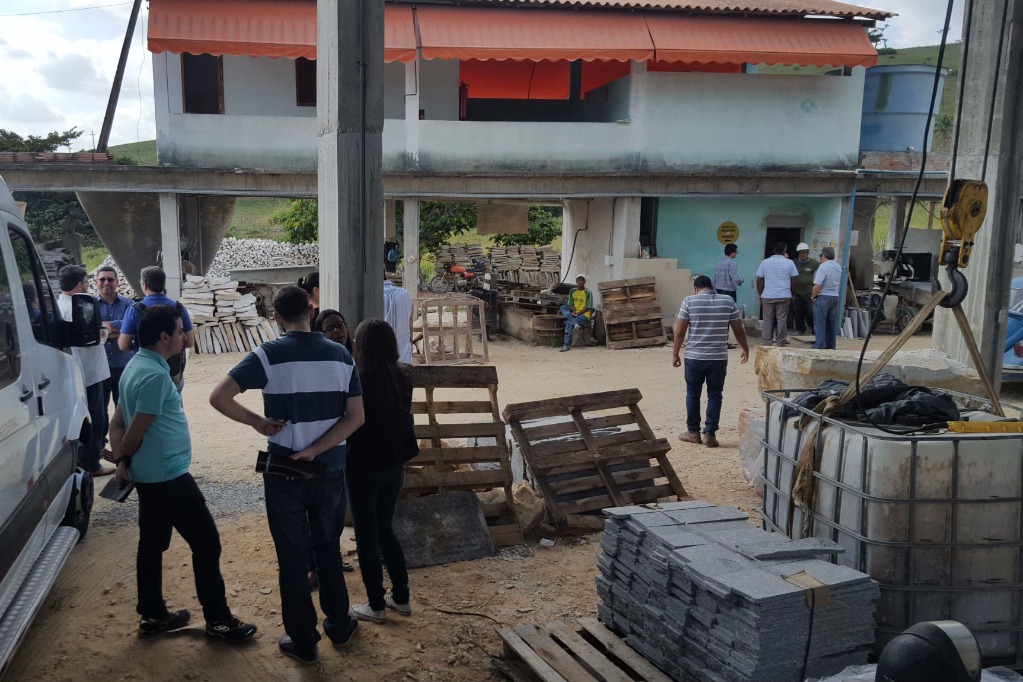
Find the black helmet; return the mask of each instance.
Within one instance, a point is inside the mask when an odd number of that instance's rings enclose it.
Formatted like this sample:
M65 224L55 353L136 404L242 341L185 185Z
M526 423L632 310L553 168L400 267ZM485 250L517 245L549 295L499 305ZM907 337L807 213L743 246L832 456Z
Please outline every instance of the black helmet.
M981 656L979 646L974 636L964 625L955 621L933 621L920 623L909 628L889 642L882 651L876 669L875 682L978 682L981 678Z

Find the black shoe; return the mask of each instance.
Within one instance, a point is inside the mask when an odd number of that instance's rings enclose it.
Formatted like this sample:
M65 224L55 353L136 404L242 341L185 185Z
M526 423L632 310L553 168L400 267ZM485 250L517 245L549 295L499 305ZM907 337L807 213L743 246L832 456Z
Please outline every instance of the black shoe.
M347 647L350 644L357 633L359 625L357 619L349 615L349 624L346 634L342 636L336 636L332 631L327 631L327 635L331 640L334 647L339 649Z
M257 625L246 623L232 615L229 619L223 621L213 622L207 622L205 631L207 636L220 638L232 644L236 644L244 642L252 638L257 631Z
M149 638L161 633L180 629L187 625L190 621L190 612L185 609L174 612L168 612L163 618L157 619L144 618L140 621L138 635L141 638Z
M279 648L281 652L305 665L315 664L319 659L316 646L314 644L309 650L300 650L289 636L285 635L280 638L279 643Z
M342 568L343 572L350 573L355 571L353 564L345 560L342 560Z

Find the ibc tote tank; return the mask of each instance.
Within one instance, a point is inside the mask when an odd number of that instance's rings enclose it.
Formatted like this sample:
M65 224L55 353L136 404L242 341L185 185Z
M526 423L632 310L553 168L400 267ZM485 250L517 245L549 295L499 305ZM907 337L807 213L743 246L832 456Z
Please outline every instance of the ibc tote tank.
M865 76L861 126L860 150L905 152L909 146L920 152L936 67L927 65L883 65L867 69ZM935 120L940 108L944 82L949 70L942 67L937 98L927 140L927 151L931 149Z

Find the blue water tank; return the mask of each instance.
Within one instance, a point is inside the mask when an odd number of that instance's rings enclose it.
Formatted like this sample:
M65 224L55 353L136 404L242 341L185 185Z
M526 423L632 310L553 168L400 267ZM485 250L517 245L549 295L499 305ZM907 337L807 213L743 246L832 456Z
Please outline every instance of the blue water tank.
M860 149L868 151L906 151L908 147L920 152L936 68L928 65L885 65L868 68L865 75L862 114ZM936 118L940 106L944 83L949 70L942 68L934 112ZM927 151L931 149L935 119L932 117L931 126L927 133Z

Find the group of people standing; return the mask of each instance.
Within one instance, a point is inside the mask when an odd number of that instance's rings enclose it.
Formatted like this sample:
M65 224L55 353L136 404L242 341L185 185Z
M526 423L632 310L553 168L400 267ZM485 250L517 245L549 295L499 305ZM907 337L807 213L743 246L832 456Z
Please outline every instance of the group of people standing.
M410 332L411 302L405 289L385 286L385 310L394 320L364 320L352 335L340 311L319 309L316 273L303 284L282 287L273 299L274 318L285 334L248 354L213 390L209 403L229 418L248 425L267 438L267 450L272 456L320 463L323 474L310 477L265 474L263 484L267 518L276 549L285 635L277 643L282 652L306 664L318 660L319 630L311 590L318 585L324 632L336 648L345 647L356 634L359 620L382 623L390 610L406 617L411 614L409 582L403 550L393 528L393 514L402 482L403 464L419 453L413 427ZM162 559L175 528L191 548L196 588L209 636L238 644L254 637L258 627L235 617L228 606L220 564L220 534L202 493L191 474L192 444L181 397L185 349L191 345L192 325L185 308L165 295L165 274L158 266L143 269L140 280L144 297L139 303L119 294L117 271L103 266L96 275L104 345L74 350L82 366L93 428L85 465L96 477L115 473L122 487L133 484L139 499L137 573L139 636L145 638L186 626L192 618L188 609L168 610L162 591ZM351 606L345 580L339 540L349 504L355 526L359 561L368 602ZM61 312L68 317L72 294L87 292L89 277L83 268L71 265L59 272ZM236 400L242 391L260 389L265 407L260 416ZM384 566L392 586L384 590ZM107 420L110 397L115 411Z
M674 367L682 367L681 349L684 341L686 346L684 364L686 395L687 430L678 436L682 441L716 447L724 384L727 371L728 350L736 348L727 341L730 329L741 348L740 362L746 364L749 356L748 343L737 306L737 290L745 283L737 268L738 245L729 244L724 247L724 257L715 266L713 279L703 274L694 279L695 294L683 300L675 325L672 361ZM839 297L844 278L843 268L836 262L834 248L823 247L816 262L809 257L810 247L805 243L798 244L794 261L789 258L787 244L779 242L773 247L773 255L763 260L755 272L755 282L762 313L762 341L763 345L788 346L787 329L789 311L793 314L795 327L801 334L811 327L815 334L814 349L835 349L839 317ZM704 383L708 394L706 416L701 428L701 399Z

